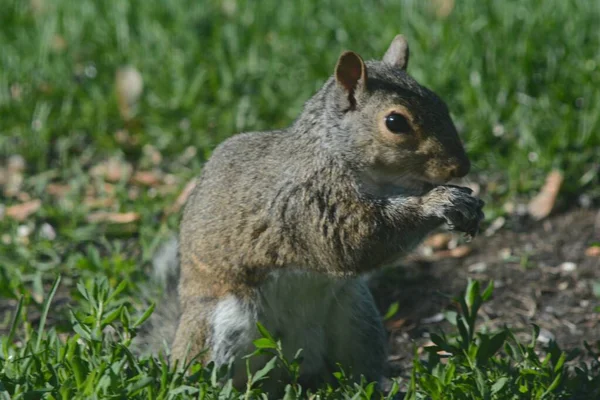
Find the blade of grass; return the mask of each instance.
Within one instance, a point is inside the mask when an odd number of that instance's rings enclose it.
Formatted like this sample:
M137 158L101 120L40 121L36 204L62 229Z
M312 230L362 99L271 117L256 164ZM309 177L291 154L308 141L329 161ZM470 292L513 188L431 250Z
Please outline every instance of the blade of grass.
M43 311L40 320L40 324L38 330L38 335L35 348L36 353L39 351L47 318L50 308L50 306L55 295L61 280L61 276L58 275L53 284L49 294L44 303Z

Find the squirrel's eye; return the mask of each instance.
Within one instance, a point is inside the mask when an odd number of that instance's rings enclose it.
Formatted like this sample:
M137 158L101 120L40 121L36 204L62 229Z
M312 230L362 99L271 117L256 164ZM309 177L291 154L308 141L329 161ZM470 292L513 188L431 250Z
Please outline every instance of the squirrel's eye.
M396 113L390 113L386 118L386 127L392 132L398 134L402 134L409 133L411 130L410 126L407 120L403 115Z

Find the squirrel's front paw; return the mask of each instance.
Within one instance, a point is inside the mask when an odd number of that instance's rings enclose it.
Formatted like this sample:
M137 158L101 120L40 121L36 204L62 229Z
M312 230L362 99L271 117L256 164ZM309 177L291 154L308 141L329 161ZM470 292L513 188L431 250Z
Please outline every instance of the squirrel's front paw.
M482 210L484 203L481 199L472 196L472 190L465 187L447 185L445 186L438 186L428 193L425 204L431 213L443 219L447 224L450 230L464 232L471 237L476 235L479 229L479 224L484 219L484 214Z

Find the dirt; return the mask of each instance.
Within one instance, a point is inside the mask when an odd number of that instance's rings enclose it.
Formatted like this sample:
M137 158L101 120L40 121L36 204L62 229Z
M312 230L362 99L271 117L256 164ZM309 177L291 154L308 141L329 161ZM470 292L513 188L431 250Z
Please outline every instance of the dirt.
M443 317L443 311L453 309L452 297L460 295L466 287L468 278L476 279L484 284L493 279L496 286L492 299L481 308L480 323L494 329L507 325L523 340L530 340L532 322L541 328L539 342L541 347L554 339L563 350L583 347L584 340L593 343L600 340L600 300L594 292L594 285L600 285L600 256L585 253L591 245L600 243L600 211L579 209L538 222L515 219L507 222L503 228L491 236L480 235L468 244L471 251L468 255L458 258L447 256L435 261L417 254L403 265L383 271L372 277L371 288L383 314L394 301L400 304L396 315L386 323L390 336L390 376L405 376L411 368L415 345L419 347L429 344L428 333L437 331L454 332L453 328Z

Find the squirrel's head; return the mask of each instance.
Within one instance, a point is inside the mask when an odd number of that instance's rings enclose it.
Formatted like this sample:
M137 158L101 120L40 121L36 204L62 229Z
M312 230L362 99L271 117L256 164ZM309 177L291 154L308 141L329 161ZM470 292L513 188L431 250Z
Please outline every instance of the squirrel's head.
M446 105L435 93L419 84L406 73L409 56L408 44L402 35L397 35L381 61L365 61L355 52L345 52L340 56L335 71L335 81L327 99L329 115L335 115L337 135L342 135L345 143L344 150L374 184L403 184L410 182L441 184L451 179L466 176L471 166Z

